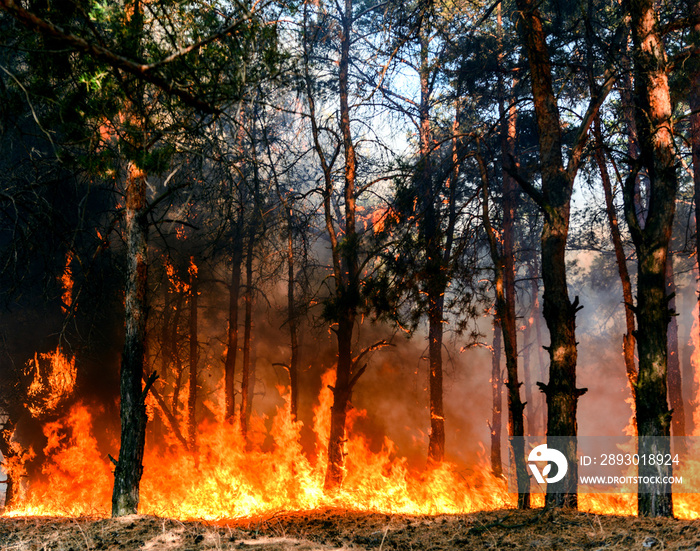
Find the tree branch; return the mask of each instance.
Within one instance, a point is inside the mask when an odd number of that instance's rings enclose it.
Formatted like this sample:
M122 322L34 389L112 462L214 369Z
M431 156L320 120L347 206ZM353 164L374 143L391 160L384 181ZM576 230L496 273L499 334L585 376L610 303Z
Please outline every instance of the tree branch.
M522 177L517 170L517 163L510 153L505 160L504 158L504 168L508 174L512 177L531 198L542 211L546 213L547 206L543 192L537 188L529 181Z
M156 400L160 409L167 419L173 433L177 439L183 446L185 449L189 449L188 443L182 434L178 426L177 421L160 394L155 388L151 388L151 393Z
M611 42L609 50L611 54L604 71L603 82L597 93L592 99L577 131L566 169L569 182L572 182L578 171L581 163L583 151L587 141L588 131L596 117L601 106L610 92L617 79L616 56L628 34L629 22L626 17L619 25Z
M189 91L177 87L174 83L150 71L164 62L158 62L152 66L147 64L137 63L122 56L100 45L88 42L84 39L74 35L22 8L13 0L0 0L0 8L8 13L24 26L45 36L49 36L78 51L89 55L133 75L143 81L152 84L166 92L175 96L187 105L200 111L211 114L217 114L221 111Z

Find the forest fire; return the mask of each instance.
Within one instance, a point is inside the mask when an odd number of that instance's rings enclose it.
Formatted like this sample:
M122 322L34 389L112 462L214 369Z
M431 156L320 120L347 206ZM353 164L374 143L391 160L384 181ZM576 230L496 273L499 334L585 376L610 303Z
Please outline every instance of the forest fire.
M312 462L305 456L299 443L300 423L290 419L287 394L284 407L277 410L268 435L262 418L253 418L247 444L235 423L205 423L199 427L197 456L183 451L176 441L146 452L141 490L143 513L182 519L208 519L235 518L285 510L306 510L328 506L344 507L353 510L416 514L460 513L508 507L512 501L504 481L490 476L487 465L479 466L467 478L453 466L446 463L422 473L411 473L402 458L396 456L393 443L387 439L381 453L372 453L363 437L351 437L346 444L346 478L342 488L330 495L323 491L331 393L326 385L315 409L315 433L318 439L318 457ZM45 450L47 461L43 468L44 481L30 483L25 495L7 515L51 515L55 516L108 515L111 491L112 465L100 453L92 432L91 417L86 407L77 404L64 423L49 423L43 428L49 444ZM355 411L349 421L349 428L361 413ZM328 372L323 381L328 383L334 372ZM267 437L273 440L272 446L264 444Z
M335 509L366 517L472 515L489 525L501 511L530 520L583 512L632 517L700 519L700 354L697 263L700 239L700 7L640 1L562 8L555 2L363 3L359 2L101 3L52 7L0 0L3 56L0 74L0 439L0 530L28 516L125 521L142 514L190 522L240 522ZM604 453L584 439L618 439ZM380 537L362 535L370 547L383 548L389 525ZM584 548L607 548L596 535Z
M380 453L372 452L363 436L352 436L346 443L346 473L342 488L330 493L323 489L330 408L332 394L328 386L333 381L334 371L328 371L324 377L324 386L314 411L314 432L317 438L317 457L313 461L305 455L300 444L301 423L290 418L288 389L278 388L286 404L277 410L268 432L263 418L252 417L248 443L244 440L236 423L206 422L199 425L197 455L184 450L174 438L164 445L147 447L141 490L141 513L184 520L232 519L288 511L304 511L329 507L337 507L355 511L419 515L460 514L514 507L515 500L504 479L493 476L485 461L466 470L445 462L421 472L410 470L387 437ZM48 442L44 451L47 460L42 467L43 480L32 480L5 515L9 517L29 516L108 517L114 466L100 452L93 430L91 414L83 404L76 404L63 421L47 423L43 430ZM636 514L636 494L579 494L579 510L605 514L632 515ZM691 519L700 518L700 496L688 494L675 496L675 513L678 518ZM22 462L9 463L10 474L18 479L22 476ZM348 430L364 412L353 410L348 422ZM533 507L543 506L543 494L533 494Z

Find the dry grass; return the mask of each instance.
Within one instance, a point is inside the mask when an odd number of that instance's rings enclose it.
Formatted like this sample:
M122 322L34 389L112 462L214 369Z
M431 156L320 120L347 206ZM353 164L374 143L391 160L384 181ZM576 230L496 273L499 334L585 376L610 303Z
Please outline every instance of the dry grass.
M249 549L264 551L353 549L358 550L426 550L437 551L458 549L599 550L700 550L700 521L683 521L672 519L643 519L558 511L495 511L453 516L418 516L371 514L336 509L310 512L280 513L267 517L215 523L188 522L145 516L135 516L115 519L0 518L0 550L5 551L55 551L112 550L184 551Z

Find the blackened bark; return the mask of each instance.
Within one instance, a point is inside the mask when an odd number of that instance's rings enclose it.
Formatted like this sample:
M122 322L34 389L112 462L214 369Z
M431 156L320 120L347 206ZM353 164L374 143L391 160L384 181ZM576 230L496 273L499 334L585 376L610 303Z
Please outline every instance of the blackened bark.
M344 450L346 416L351 397L350 375L352 367L352 339L354 320L349 315L340 320L336 332L336 336L338 344L338 353L337 376L335 384L332 389L334 398L331 410L331 418L330 435L328 449L328 463L324 485L327 490L332 490L340 486L343 480L345 451Z
M527 408L528 414L524 415L527 423L525 433L529 435L534 435L536 428L536 417L534 410L532 387L532 375L531 356L530 349L532 345L532 325L528 319L524 325L523 336L522 358L523 376L523 383L525 394L525 403L531 405Z
M231 279L229 287L229 301L227 343L227 350L225 364L225 417L227 421L231 422L235 414L235 373L238 348L238 317L241 280L241 272L243 256L242 245L239 231L234 241L231 262Z
M290 415L293 420L297 420L298 408L298 398L299 390L298 386L300 350L299 337L299 327L300 323L297 305L296 288L297 284L296 273L296 260L295 239L297 231L295 227L295 219L292 202L288 192L284 192L281 188L275 167L268 137L265 129L263 132L270 162L271 169L278 197L283 209L286 225L287 245L287 321L290 337L290 361L287 367L290 379Z
M503 341L506 359L507 387L508 391L509 431L511 451L515 467L518 492L518 508L525 509L530 507L529 478L526 465L524 443L524 404L521 400L517 363L517 340L514 293L514 272L507 276L507 265L511 271L514 266L512 261L506 262L506 249L513 255L512 242L506 247L506 216L504 216L504 239L503 252L499 248L498 239L490 221L489 206L489 181L486 164L478 151L477 158L481 175L483 200L483 223L487 234L492 261L494 265L494 277L493 281L495 292L496 318L503 332ZM505 199L504 209L513 208L512 203ZM510 238L512 238L512 217L509 222ZM513 293L510 301L507 293Z
M196 413L197 391L197 381L199 358L198 335L198 282L197 267L192 259L189 269L190 301L189 334L189 359L188 412L188 444L191 453L196 454Z
M653 0L628 0L634 49L635 103L635 115L640 151L639 164L635 168L643 168L650 185L646 219L643 224L637 213L635 202L635 186L638 170L633 170L626 180L624 187L625 214L637 254L638 262L637 342L639 361L639 371L636 393L636 405L639 440L639 454L670 453L670 428L671 416L667 401L667 332L670 315L666 290L666 264L674 214L677 188L676 155L673 139L672 112L666 67L666 56L660 34ZM672 498L670 485L648 485L640 481L638 497L639 516L672 516ZM666 477L672 475L672 465L645 465L639 467L639 477Z
M495 272L497 317L502 329L506 362L508 398L508 421L511 455L515 466L518 491L518 508L527 510L530 506L529 477L525 462L524 436L525 432L524 415L525 404L521 401L518 371L518 357L516 315L515 266L515 215L518 196L516 182L505 168L507 160L515 157L517 109L512 95L506 110L506 93L501 69L499 73L498 90L499 115L501 122L500 134L501 156L501 171L503 191L502 253L499 254L497 241L494 232L490 231L489 238L492 260L497 267ZM480 156L479 161L482 166L482 180L485 187L489 184L486 175L486 169ZM499 39L502 34L501 6L499 3L498 15ZM503 68L503 47L502 42L499 46L499 67ZM488 218L488 197L485 191L485 217ZM510 86L514 87L518 84L515 78Z
M623 355L629 386L634 399L637 377L637 369L634 356L635 344L635 325L634 321L632 288L627 265L627 261L624 249L613 199L612 187L605 156L601 117L597 114L592 129L594 140L594 159L599 171L604 192L607 218L623 293L623 303L625 315L626 332L623 336ZM595 62L594 58L592 28L586 26L586 40L588 51L588 77L590 93L594 95L596 86L594 71ZM633 110L628 109L631 104L631 89L621 92L626 121L632 136L636 133L636 128L633 121ZM593 1L588 0L588 15L592 18L596 8ZM629 58L626 52L623 57L629 70ZM621 88L625 88L627 82L623 82ZM628 73L624 78L631 78ZM630 137L630 145L634 141Z
M1 427L0 436L0 453L6 462L16 455L10 444L14 431L14 423L9 417ZM5 480L1 481L6 485L4 501L0 509L0 513L9 508L14 500L15 494L15 487L16 483L11 473L5 470Z
M145 213L146 201L146 174L132 162L128 166L125 215L127 258L127 273L125 291L125 340L121 366L120 387L121 443L118 462L115 469L112 502L112 517L137 514L139 499L139 486L143 471L143 460L147 419L145 401L147 390L142 388L142 377L144 372L147 311L146 297L147 287L147 236L148 226Z
M685 441L682 437L686 436L685 411L682 389L682 380L679 353L677 317L673 315L670 320L668 328L668 397L672 413L672 434L675 438L676 446L675 451L683 455L687 452ZM670 253L667 259L667 270L666 274L667 286L667 291L669 298L669 310L674 314L676 309L675 295L676 290L672 256Z
M428 366L430 426L428 456L428 462L435 464L444 461L445 445L445 422L443 400L443 376L442 353L445 280L439 218L435 204L436 196L433 175L431 153L430 103L432 94L431 71L429 60L430 24L431 13L427 12L423 14L419 32L421 64L419 70L420 89L419 120L420 160L418 175L418 192L421 209L420 229L424 241L426 260L424 286L428 301Z
M549 506L577 508L577 421L576 417L578 398L586 390L576 388L577 346L575 332L575 318L578 307L578 298L572 303L569 299L566 272L566 243L569 229L570 205L574 177L578 169L580 150L583 146L586 128L582 126L579 141L572 150L568 171L564 166L559 112L552 84L551 64L540 14L533 0L516 0L521 17L520 25L529 65L538 133L542 191L529 187L525 189L537 201L545 216L541 240L542 274L544 285L543 313L550 333L550 345L547 349L550 357L549 380L547 384L538 383L546 397L548 411L547 420L548 442L556 440L556 436L567 436L563 451L570 466L564 479L559 483L557 492L548 492L545 503Z
M171 403L171 409L174 419L178 418L179 399L182 388L182 380L184 371L181 358L179 352L179 326L182 309L183 299L183 294L178 292L175 307L175 312L173 319L171 334L171 345L170 352L175 371L175 380L173 386L173 393Z
M443 376L442 355L443 325L444 291L440 292L436 287L431 287L428 292L429 314L429 383L430 405L430 427L428 457L429 463L439 463L444 460L445 446L445 422L443 402Z
M326 176L327 191L324 200L327 226L333 247L334 265L334 274L336 282L335 301L337 324L336 335L338 346L337 375L333 393L334 399L331 411L330 437L328 447L328 464L324 484L325 490L333 490L342 483L344 468L344 448L346 415L354 382L361 372L353 373L352 338L360 298L358 256L358 237L356 227L355 187L357 163L350 122L349 91L349 76L350 48L353 18L352 0L345 0L344 11L341 16L342 29L339 71L340 126L345 157L343 190L345 213L344 223L345 234L342 244L337 241L337 236L331 220L330 190Z
M175 415L170 409L163 398L157 390L156 388L151 388L150 392L151 392L160 408L160 411L167 421L174 435L182 445L184 450L189 449L189 445L185 437L180 430L179 424Z
M515 281L514 226L516 195L515 181L508 175L504 173L503 258L503 282L504 290L501 321L503 325L503 335L507 377L509 420L509 430L511 441L511 450L516 468L518 489L518 508L523 509L530 508L529 478L526 468L524 442L523 437L525 433L524 422L524 409L526 404L522 402L520 395L520 384L518 374L518 359L515 302Z
M255 239L255 231L251 228L249 232L246 256L246 288L244 296L245 310L244 328L243 359L241 389L240 424L243 437L247 439L252 401L251 390L251 356L252 336L253 314L253 296L254 292L253 273L253 263Z
M541 314L539 295L539 287L538 283L539 273L536 266L531 266L531 293L533 297L533 302L532 311L534 316L535 336L535 347L537 354L538 363L540 378L544 379L546 374L546 363L543 344ZM539 396L540 425L544 431L547 424L546 397Z
M597 117L594 126L594 133L596 144L594 157L600 173L605 199L607 216L620 279L623 293L623 300L625 316L626 332L623 336L623 354L629 386L634 400L638 373L634 355L635 347L635 328L632 287L620 230L613 200L612 187L604 155L600 116Z
M290 337L290 362L289 366L290 386L290 413L293 420L297 420L298 406L298 372L299 354L298 331L298 323L295 299L295 269L294 238L291 212L287 208L288 212L287 228L288 234L288 246L287 257L288 279L287 291L288 313Z
M169 280L166 284L166 289L163 313L163 318L161 330L162 356L162 373L169 374L172 368L171 364L174 355L173 350L174 344L171 340L171 335L174 312L174 302L177 291Z
M492 359L491 379L492 397L491 442L491 451L490 456L492 473L499 478L503 473L501 448L502 426L502 381L501 358L501 346L502 334L500 326L495 319L493 324Z

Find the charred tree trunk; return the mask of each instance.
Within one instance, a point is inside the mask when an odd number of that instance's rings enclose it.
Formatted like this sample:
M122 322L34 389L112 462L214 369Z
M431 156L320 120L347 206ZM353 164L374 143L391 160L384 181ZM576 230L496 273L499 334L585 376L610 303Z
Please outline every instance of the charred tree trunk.
M227 343L227 350L225 364L225 419L231 423L235 414L235 372L238 347L238 317L241 283L242 253L243 245L240 238L240 231L238 231L234 240L231 262L231 278L229 288L229 301Z
M544 379L546 375L546 368L542 345L541 316L539 297L539 273L536 254L533 250L527 261L527 268L529 277L531 302L529 311L528 322L525 329L524 341L529 353L524 355L529 362L528 368L535 378ZM541 393L532 394L526 391L527 403L531 405L529 409L530 413L528 420L528 430L530 435L544 435L546 430L546 405L544 397Z
M172 363L174 355L172 351L174 345L171 341L171 336L173 319L175 312L174 304L177 291L174 287L170 278L166 284L167 287L165 297L163 312L163 318L161 330L162 356L161 366L163 374L168 375L173 371L173 367Z
M353 9L352 0L345 0L343 9L337 4L341 22L341 42L338 78L340 129L341 140L335 153L329 156L325 154L316 117L314 91L309 65L308 16L309 3L304 4L304 71L310 122L314 149L320 161L324 181L323 207L326 229L330 243L335 288L332 297L327 301L328 316L337 340L338 353L335 384L332 388L333 399L328 447L328 462L324 484L325 491L333 491L342 484L344 469L344 449L346 416L350 403L352 388L365 369L353 370L356 366L353 360L353 333L361 295L359 280L359 237L356 227L355 189L357 162L350 123L349 80L350 49L353 20ZM338 229L335 221L333 167L341 147L344 153L343 186L344 217Z
M443 401L443 376L442 353L444 301L445 283L442 262L442 243L438 215L435 204L436 199L431 157L431 147L430 106L432 93L431 70L429 62L430 22L431 13L424 13L419 31L421 64L419 70L419 76L421 92L419 110L420 166L418 173L419 200L421 204L420 230L423 235L426 257L424 288L428 299L428 375L430 423L428 458L429 463L436 464L444 461L445 445L445 423Z
M524 345L522 349L523 353L523 384L525 388L525 403L531 406L527 409L529 413L524 416L527 423L526 434L531 435L535 435L537 430L536 419L532 389L532 366L530 349L532 345L532 324L529 319L525 325L523 335Z
M182 308L183 298L183 294L178 292L171 331L171 345L170 352L175 371L175 380L173 386L173 392L171 404L171 410L174 418L177 419L179 417L178 413L180 394L182 386L183 367L179 352L179 326Z
M543 344L541 316L539 297L539 286L535 274L539 274L537 270L533 268L533 273L531 277L531 285L533 296L533 307L535 331L536 340L535 345L537 355L540 377L544 379L546 372L546 363ZM547 425L546 397L539 395L540 426L544 430Z
M429 463L436 464L444 461L445 445L445 422L443 402L443 375L442 356L444 291L440 292L437 288L431 286L428 292L429 312L429 383L430 405L430 427L428 457ZM435 275L440 278L440 273Z
M669 298L666 292L666 263L674 215L677 188L676 155L673 139L672 112L666 67L666 56L660 34L653 0L629 0L634 51L635 99L635 114L640 150L639 162L624 183L625 214L638 257L637 343L639 356L639 370L636 392L636 405L640 455L670 453L670 413L667 400L667 332L671 314L668 306ZM643 516L672 516L672 498L670 486L650 485L640 482L638 500L639 514ZM646 220L642 223L635 207L635 184L638 172L643 168L649 181L649 193ZM645 465L639 467L639 477L663 477L672 475L672 465Z
M343 480L345 451L344 450L346 414L350 404L351 394L350 376L352 368L352 339L354 323L354 316L347 312L344 317L339 321L336 332L336 336L338 344L338 358L336 382L332 389L334 398L331 410L331 417L330 436L328 448L328 464L324 486L328 491L339 487Z
M506 358L506 365L508 397L508 420L511 454L515 466L518 491L518 508L527 510L530 506L529 477L526 467L524 437L525 432L524 419L524 409L526 404L521 401L518 367L515 278L515 233L514 226L517 198L516 183L511 175L505 170L506 159L515 157L515 147L517 112L515 102L512 98L506 111L506 97L502 71L499 71L498 88L499 113L501 121L500 140L502 161L501 168L503 191L502 253L499 253L497 240L489 221L487 228L492 259L494 266L498 265L495 271L497 316L503 332L504 350ZM488 218L488 197L486 169L479 154L485 192L485 218ZM501 5L499 3L498 12L499 42L502 37ZM503 47L501 42L499 46L499 66L503 66ZM518 83L514 79L512 87Z
M490 221L489 204L489 180L486 165L480 153L476 153L482 180L483 208L483 223L487 233L492 261L494 265L494 277L493 282L495 291L496 317L503 331L503 340L506 359L510 445L516 472L516 478L518 490L518 508L525 509L530 507L529 479L525 456L524 427L524 404L521 400L517 363L517 340L514 292L514 271L507 275L506 271L514 269L512 258L512 219L513 211L508 215L504 213L504 238L503 251L499 249L498 239ZM513 209L512 197L511 201L504 199L504 209ZM507 254L511 254L511 259L507 261ZM507 240L506 233L511 233ZM509 300L508 293L513 293ZM513 189L504 191L505 194Z
M626 332L623 336L623 355L629 386L634 400L637 377L637 369L634 356L635 344L635 325L634 321L632 288L628 270L626 258L614 203L611 183L605 156L601 117L599 113L595 118L592 130L594 139L594 159L599 171L604 192L607 218L623 293L623 301L625 316ZM594 71L595 64L593 46L594 40L590 28L586 26L586 41L588 49L588 80L590 92L594 95L596 85ZM631 104L630 89L625 90L627 82L623 82L621 92L627 125L631 135L636 135L636 129L633 122L633 112L627 107ZM588 16L592 17L596 8L593 1L588 0ZM629 58L625 51L623 64L629 69ZM629 71L625 78L630 78Z
M263 132L268 153L268 157L279 200L284 210L287 236L287 321L290 338L290 361L288 366L283 366L288 369L290 381L290 414L292 419L296 421L298 412L298 396L299 392L298 383L300 346L299 339L299 312L297 306L296 287L297 285L295 239L297 232L295 228L295 219L292 201L289 193L282 190L274 164L270 144L265 128Z
M490 455L492 472L495 476L499 477L503 475L501 447L502 427L502 383L501 360L501 327L495 319L493 324L492 359L491 381L492 393L492 419L490 428L491 436L491 451Z
M574 179L579 169L590 125L614 82L612 68L606 68L604 80L597 94L592 98L576 134L575 141L569 152L567 166L564 166L562 137L558 105L553 89L551 63L540 13L534 0L516 0L520 15L520 28L529 64L538 135L542 187L539 189L520 177L519 182L538 205L544 216L544 225L541 237L542 274L544 285L544 299L543 312L550 334L549 358L550 362L548 384L538 383L546 398L548 410L547 423L548 444L554 445L558 436L560 446L569 463L569 468L564 479L553 488L549 486L545 504L550 506L577 507L577 421L576 417L578 398L586 391L576 387L577 346L575 332L575 321L579 298L572 303L569 299L566 272L566 245L569 227L571 197ZM618 30L615 42L621 41L622 33Z
M676 446L675 450L683 456L687 451L683 437L686 436L685 411L682 389L682 378L679 354L678 333L678 323L675 315L676 307L675 296L676 290L672 256L670 253L667 259L667 269L666 273L667 291L669 298L669 309L672 314L668 328L668 396L672 413L672 434L675 438Z
M345 157L343 190L345 211L344 223L345 235L342 243L338 243L331 217L331 191L328 187L328 178L324 205L328 230L331 238L336 289L335 303L337 322L336 336L338 345L337 376L333 392L334 398L331 413L330 437L328 447L328 465L324 485L327 490L333 490L342 483L344 468L344 448L346 413L350 403L352 388L362 371L353 374L352 338L360 298L358 256L358 236L356 228L356 214L355 187L357 163L350 122L349 91L349 77L350 49L353 18L352 0L345 0L344 11L341 16L342 32L339 72L340 126Z
M288 217L287 226L288 234L287 238L288 242L287 259L288 278L287 293L287 301L290 337L290 362L289 366L290 386L290 412L293 420L297 420L298 400L298 369L299 357L298 324L295 299L295 275L294 238L291 211L288 211Z
M5 464L15 455L15 452L10 444L14 431L14 424L8 415L8 418L3 425L0 434L0 453ZM0 482L6 485L4 501L0 510L0 514L11 506L15 496L15 488L16 482L13 478L11 473L5 470L5 480Z
M197 381L199 358L198 335L198 282L197 267L192 259L189 269L190 283L190 306L189 329L189 362L188 427L188 443L190 452L196 455L196 412L197 390Z
M247 439L248 432L252 398L250 394L251 380L251 356L252 336L253 314L253 295L254 291L253 274L253 262L255 238L255 231L251 228L248 238L248 242L246 254L246 288L244 296L245 308L243 355L240 416L241 431L244 438Z
M120 388L121 443L118 461L116 465L112 501L112 517L137 514L139 499L139 486L142 475L147 419L145 401L149 384L142 388L142 377L144 372L147 311L146 297L147 291L147 239L148 225L145 212L146 204L146 174L132 162L129 166L127 175L125 220L127 252L127 274L125 292L125 340L121 366Z
M634 356L635 346L635 328L632 287L620 230L613 200L612 187L604 155L600 116L597 116L594 127L594 134L596 142L594 157L600 174L604 192L606 207L606 211L620 279L623 293L623 301L625 314L626 332L623 336L623 354L629 386L634 400L638 374Z
M577 401L583 390L576 388L576 374L577 352L575 330L575 318L578 307L578 299L571 303L568 294L565 251L569 225L570 205L573 180L564 168L559 114L552 86L550 61L539 11L531 0L517 0L521 12L523 33L529 62L539 137L542 195L539 203L545 214L541 243L542 273L544 285L544 317L550 334L549 357L549 383L538 383L546 398L548 443L556 440L557 436L566 436L564 449L560 449L567 458L570 468L556 493L548 491L545 502L548 506L577 508L577 448L575 438L577 434Z
M504 178L503 253L503 280L504 292L502 310L500 318L503 328L504 348L506 359L509 417L509 431L511 439L511 449L517 474L518 492L518 507L522 509L530 508L529 477L526 468L524 442L523 437L525 433L524 422L524 409L526 404L522 402L520 395L520 384L518 374L518 358L515 301L515 281L514 234L515 200L516 195L515 182L505 173Z

